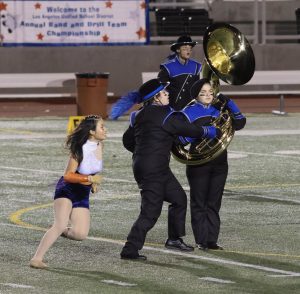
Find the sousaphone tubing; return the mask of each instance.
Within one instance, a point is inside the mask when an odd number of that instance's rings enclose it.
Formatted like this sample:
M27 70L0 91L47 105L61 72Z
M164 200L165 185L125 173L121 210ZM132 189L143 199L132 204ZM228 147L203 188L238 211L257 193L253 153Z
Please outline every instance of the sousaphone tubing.
M215 96L217 96L219 89L219 79L231 85L242 85L247 83L253 76L255 69L255 58L250 44L244 35L237 29L229 24L223 23L214 23L206 29L203 39L203 45L205 57L201 73L202 77L210 80L213 87ZM234 129L232 125L232 120L230 112L225 109L225 105L221 105L220 116L210 123L220 129L222 134L221 138L209 139L203 139L191 145L174 145L172 149L172 154L175 159L182 163L189 165L200 165L208 162L214 159L228 147L234 135Z

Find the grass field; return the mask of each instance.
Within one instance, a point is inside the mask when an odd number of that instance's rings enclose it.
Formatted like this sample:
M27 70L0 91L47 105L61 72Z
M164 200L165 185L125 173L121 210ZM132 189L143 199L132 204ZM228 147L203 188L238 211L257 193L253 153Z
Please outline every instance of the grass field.
M91 197L91 208L92 222L89 238L82 243L60 238L45 256L50 269L40 270L29 268L28 264L45 230L53 221L52 197L57 179L62 175L68 156L63 147L68 119L55 117L28 119L0 119L0 176L1 180L0 199L1 210L0 217L1 258L0 293L173 293L273 293L300 293L300 120L300 114L293 114L283 117L271 115L249 115L246 129L237 133L229 148L229 163L230 169L221 210L221 232L219 242L226 250L218 252L204 252L196 250L189 255L164 249L167 227L167 203L157 224L149 233L142 253L148 256L147 262L136 262L120 260L119 254L130 228L139 213L140 197L131 169L131 154L124 149L121 142L122 133L127 126L127 118L106 122L109 133L104 152L104 179L101 191ZM172 160L171 165L174 172L188 193L189 189L185 176L185 166ZM188 211L186 224L187 234L185 241L194 244Z

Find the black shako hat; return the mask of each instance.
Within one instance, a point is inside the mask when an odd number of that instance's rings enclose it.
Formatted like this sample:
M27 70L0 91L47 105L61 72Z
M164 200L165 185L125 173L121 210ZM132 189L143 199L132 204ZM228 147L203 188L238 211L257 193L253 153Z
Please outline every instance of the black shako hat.
M203 85L207 83L210 84L210 80L206 78L203 78L199 80L194 83L191 88L190 91L191 98L194 99L198 96L201 89L202 89Z
M174 43L170 46L170 50L174 52L176 52L177 49L181 46L185 45L189 45L193 47L199 42L193 41L192 41L191 37L187 35L183 35L178 38L176 43Z
M138 90L141 96L141 102L145 102L152 98L161 91L165 89L169 84L170 83L162 83L158 80L160 79L151 79L143 84Z

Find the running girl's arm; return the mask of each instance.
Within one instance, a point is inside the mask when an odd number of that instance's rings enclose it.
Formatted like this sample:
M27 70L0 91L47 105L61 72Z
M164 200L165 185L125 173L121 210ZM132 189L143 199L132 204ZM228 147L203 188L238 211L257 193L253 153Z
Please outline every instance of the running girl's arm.
M87 185L91 184L88 177L90 176L88 175L84 175L76 173L76 171L78 167L78 163L71 155L66 169L64 175L64 179L66 182L73 183L78 183Z

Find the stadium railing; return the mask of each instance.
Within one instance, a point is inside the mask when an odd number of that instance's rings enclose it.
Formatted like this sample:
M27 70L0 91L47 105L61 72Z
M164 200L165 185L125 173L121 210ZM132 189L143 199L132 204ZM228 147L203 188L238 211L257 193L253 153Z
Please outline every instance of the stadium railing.
M14 74L8 73L10 74L0 74L0 87L1 91L0 98L57 98L74 97L76 96L75 83L75 73L12 73Z
M212 9L212 1L208 0L187 1L177 0L170 1L158 0L150 0L149 6L150 10L150 14L155 16L150 17L150 41L153 43L158 42L160 43L172 41L172 37L176 35L180 35L184 33L192 35L194 39L200 39L203 34L203 28L213 22L226 22L235 26L254 44L281 43L300 43L300 37L299 24L300 22L300 8L295 8L294 0L232 0L223 0L230 9L229 15L234 13L236 15L241 14L241 2L249 2L249 8L247 11L247 20L244 17L238 16L233 19L225 14L214 13ZM181 17L181 11L186 10L189 14L190 25ZM281 17L277 16L282 9L283 4L286 8ZM207 17L201 12L206 10L210 17ZM270 13L271 8L276 10L277 14ZM220 9L223 9L222 5L219 4ZM165 10L166 14L162 15Z
M76 80L75 73L4 73L0 74L0 98L15 98L20 99L27 98L31 99L38 98L76 98ZM113 93L107 93L108 96L113 96Z
M300 85L299 80L300 74L300 70L284 70L262 71L257 70L254 74L250 81L246 84L241 86L233 86L220 81L221 87L221 92L227 95L232 96L238 97L243 96L253 97L258 96L278 96L280 100L279 103L279 111L274 110L273 113L276 114L284 114L284 100L286 95L300 95ZM158 72L142 72L142 79L143 83L149 80L157 77Z

